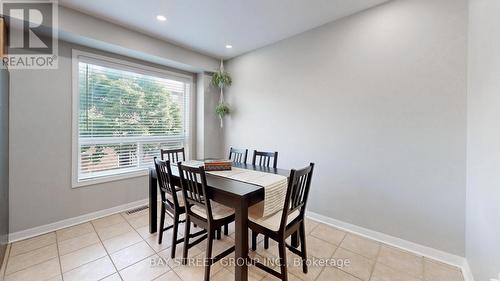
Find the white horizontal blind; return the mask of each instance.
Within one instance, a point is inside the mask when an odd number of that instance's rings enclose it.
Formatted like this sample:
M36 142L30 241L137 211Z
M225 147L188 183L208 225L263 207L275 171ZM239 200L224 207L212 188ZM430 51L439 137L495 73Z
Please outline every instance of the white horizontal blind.
M78 181L141 170L152 165L154 156L158 156L161 148L183 147L186 141L187 123L186 112L188 108L187 100L190 84L182 79L166 78L154 72L149 72L142 69L126 68L107 63L102 65L97 64L93 61L78 60L78 89L79 93L78 144Z

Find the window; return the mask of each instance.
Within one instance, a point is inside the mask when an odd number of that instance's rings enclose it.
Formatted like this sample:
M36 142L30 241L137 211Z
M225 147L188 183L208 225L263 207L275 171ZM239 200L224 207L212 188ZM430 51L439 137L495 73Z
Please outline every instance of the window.
M74 79L74 137L73 183L75 186L134 175L143 174L145 170L153 164L153 157L158 156L160 149L187 146L188 119L188 104L191 82L190 77L176 76L166 71L100 57L80 52L74 51L73 59Z

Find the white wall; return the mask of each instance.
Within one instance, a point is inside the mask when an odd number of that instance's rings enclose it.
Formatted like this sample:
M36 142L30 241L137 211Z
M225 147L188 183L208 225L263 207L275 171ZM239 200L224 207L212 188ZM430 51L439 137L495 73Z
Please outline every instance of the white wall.
M283 167L303 167L313 160L317 165L309 207L311 211L458 255L464 255L465 204L466 66L467 0L402 0L392 2L332 23L228 61L227 68L233 76L234 83L227 95L233 111L224 130L225 147L234 146L280 151L279 165Z
M475 277L477 281L486 280L497 277L500 272L500 132L500 39L498 35L500 31L500 0L470 0L469 27L469 81L468 104L468 150L467 157L468 161L467 186L467 218L466 255Z

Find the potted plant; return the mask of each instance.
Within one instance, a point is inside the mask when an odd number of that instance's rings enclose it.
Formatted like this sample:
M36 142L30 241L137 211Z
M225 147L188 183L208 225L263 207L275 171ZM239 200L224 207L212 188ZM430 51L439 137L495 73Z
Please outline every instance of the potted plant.
M219 103L215 109L217 115L219 116L221 129L223 126L223 117L230 113L230 109L228 105L224 101L224 95L223 90L232 84L232 80L228 72L224 71L223 62L222 59L219 70L213 73L211 81L212 86L220 88L220 94Z

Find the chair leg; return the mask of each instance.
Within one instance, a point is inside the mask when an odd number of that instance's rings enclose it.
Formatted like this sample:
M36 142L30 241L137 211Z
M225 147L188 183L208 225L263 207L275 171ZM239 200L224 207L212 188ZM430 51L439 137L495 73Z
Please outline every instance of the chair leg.
M188 217L186 213L185 227L184 238L183 257L182 264L186 266L188 253L189 245L190 226L190 220L189 215Z
M300 235L300 243L301 247L302 261L303 273L307 274L308 273L307 262L307 258L306 241L305 226L304 221L302 221L300 227L299 231Z
M173 226L172 240L171 253L171 258L174 259L175 257L176 246L178 229L179 220L179 216L177 213L174 215Z
M252 251L256 251L257 237L258 234L256 233L258 232L252 231L251 235L252 237L252 243L251 247Z
M215 230L213 230L209 229L208 233L207 242L206 255L206 259L204 264L205 268L204 279L205 281L209 281L210 277L210 270L212 263L212 254L213 238Z
M293 233L291 237L291 246L295 248L298 248L299 244L299 235L298 231L297 231Z
M264 238L264 249L268 249L269 247L269 238L270 237L266 236Z
M228 224L225 224L224 227L224 235L227 236L228 236Z
M161 206L160 223L159 232L158 243L161 244L162 242L163 234L164 230L165 216L165 207L162 201Z
M222 228L219 228L215 231L216 235L216 239L219 240L221 239L221 232Z
M279 249L279 253L281 274L281 280L284 281L288 281L287 270L286 251L285 241L283 238L278 244Z

